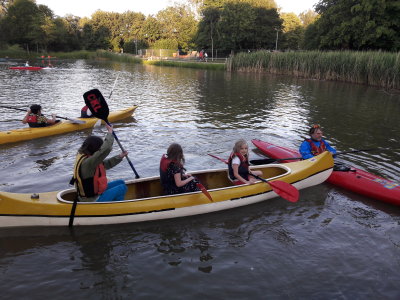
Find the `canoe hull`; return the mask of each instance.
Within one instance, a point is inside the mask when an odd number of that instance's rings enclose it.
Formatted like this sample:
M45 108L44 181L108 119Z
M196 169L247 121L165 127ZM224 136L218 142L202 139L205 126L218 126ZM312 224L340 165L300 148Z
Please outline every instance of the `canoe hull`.
M61 134L65 133L70 132L92 128L98 120L97 118L75 118L78 120L84 121L84 124L80 124L72 123L66 120L62 120L54 125L38 128L32 128L28 127L14 130L0 132L0 144L4 144L17 142L39 138L44 137ZM132 106L132 107L110 113L108 119L111 123L132 116L137 106Z
M161 196L162 190L158 177L143 178L127 182L128 190L125 201L104 203L78 203L74 220L74 225L91 225L114 224L149 221L190 216L220 211L252 204L278 197L266 182L259 182L249 185L233 186L227 177L227 170L225 169L192 172L207 188L212 197L213 202L200 192L175 195ZM75 193L74 189L57 192L40 193L38 199L31 199L31 194L23 194L0 192L0 227L39 226L67 226ZM332 155L328 154L319 158L295 163L259 166L253 169L262 170L264 178L271 180L281 180L292 184L299 189L319 184L327 179L332 172L333 162Z
M400 183L388 180L357 168L351 166L351 171L347 172L339 171L333 171L331 176L327 180L327 182L356 193L394 205L400 205ZM255 139L256 140L252 140L253 144L267 156L273 158L282 158L297 157L301 156L298 151Z

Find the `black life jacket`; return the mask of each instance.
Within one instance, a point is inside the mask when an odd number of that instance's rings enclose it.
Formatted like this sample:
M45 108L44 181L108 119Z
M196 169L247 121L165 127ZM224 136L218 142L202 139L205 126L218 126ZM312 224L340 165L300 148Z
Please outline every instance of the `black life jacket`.
M232 181L237 180L238 180L234 175L232 165L232 161L234 157L238 157L240 160L240 164L238 168L238 172L240 176L244 178L246 180L248 180L249 170L248 172L249 164L249 163L246 157L245 157L239 153L231 153L231 154L228 160L228 163L229 177Z
M96 168L94 176L86 179L81 179L80 169L82 162L89 156L82 154L78 153L75 163L73 179L71 181L72 184L74 181L78 194L82 197L92 197L97 195L101 195L107 188L107 182L106 171L103 163L99 164Z
M315 156L320 154L326 151L326 145L324 141L322 139L320 142L320 146L318 147L314 142L312 139L305 139L310 145L311 149L311 153Z

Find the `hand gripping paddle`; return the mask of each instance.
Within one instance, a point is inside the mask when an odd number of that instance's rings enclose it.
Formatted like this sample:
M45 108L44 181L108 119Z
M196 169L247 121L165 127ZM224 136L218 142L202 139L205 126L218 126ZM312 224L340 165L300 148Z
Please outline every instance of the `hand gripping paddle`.
M108 121L109 109L106 101L101 93L98 89L93 89L83 94L83 97L87 106L94 116L102 120L111 126L111 125ZM129 163L134 173L136 178L140 178L128 156L126 156L127 160ZM123 153L125 150L121 144L113 129L112 133Z
M279 180L269 181L265 179L251 173L248 175L250 175L270 185L273 191L284 199L291 202L297 202L299 198L299 192L297 188L290 184ZM228 164L228 161L211 154L208 154L208 155L221 161L227 164Z

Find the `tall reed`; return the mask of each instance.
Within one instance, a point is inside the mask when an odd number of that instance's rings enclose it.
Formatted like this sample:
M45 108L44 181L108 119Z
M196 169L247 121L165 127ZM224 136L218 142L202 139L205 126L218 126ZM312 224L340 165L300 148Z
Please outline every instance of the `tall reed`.
M258 51L250 53L240 53L229 58L227 62L227 71L234 71L257 72L266 72L276 74L282 74L322 80L334 80L382 87L388 89L400 89L400 53L393 53L377 51L360 52L358 51L330 51L326 52L318 51L290 52L278 52Z

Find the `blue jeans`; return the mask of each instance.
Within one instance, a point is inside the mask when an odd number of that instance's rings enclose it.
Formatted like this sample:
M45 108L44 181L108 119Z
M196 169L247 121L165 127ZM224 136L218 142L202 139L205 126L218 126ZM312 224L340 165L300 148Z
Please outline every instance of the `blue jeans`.
M107 184L107 188L104 193L100 195L100 197L95 201L98 202L105 202L116 201L120 201L124 200L124 197L127 191L127 187L124 182L123 180L114 180L116 181L112 181Z

